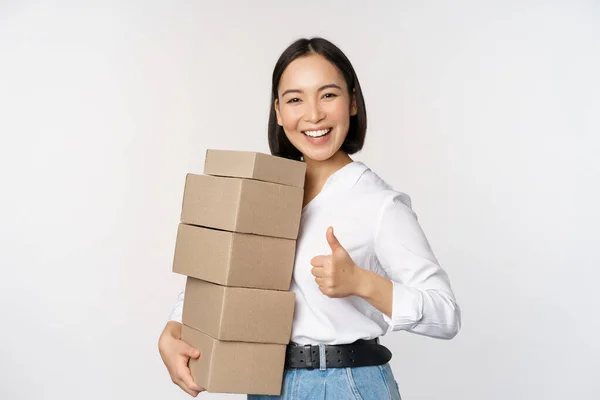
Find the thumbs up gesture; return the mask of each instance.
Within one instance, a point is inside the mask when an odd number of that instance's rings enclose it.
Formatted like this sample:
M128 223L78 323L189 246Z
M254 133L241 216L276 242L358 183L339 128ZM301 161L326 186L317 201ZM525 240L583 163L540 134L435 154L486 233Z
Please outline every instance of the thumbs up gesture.
M360 281L360 274L363 270L358 267L353 261L348 253L339 242L335 236L333 231L333 227L329 227L326 233L326 238L331 250L331 255L320 255L311 259L312 268L311 273L315 276L315 280L321 292L329 297L336 298L342 298L357 294Z

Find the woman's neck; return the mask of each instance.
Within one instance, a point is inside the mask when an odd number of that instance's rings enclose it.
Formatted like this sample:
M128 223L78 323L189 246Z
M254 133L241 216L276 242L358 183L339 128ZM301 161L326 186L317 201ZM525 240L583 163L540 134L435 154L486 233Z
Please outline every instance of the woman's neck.
M305 188L312 190L316 189L319 191L331 175L353 161L346 153L340 150L334 154L331 158L323 161L317 161L306 158L305 159L307 166Z

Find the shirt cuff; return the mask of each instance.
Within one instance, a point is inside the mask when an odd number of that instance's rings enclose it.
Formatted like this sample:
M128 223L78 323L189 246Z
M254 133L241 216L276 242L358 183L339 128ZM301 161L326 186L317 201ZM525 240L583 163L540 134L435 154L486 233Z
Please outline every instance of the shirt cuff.
M184 298L184 292L181 292L178 296L178 298L169 316L168 321L175 321L181 323L182 323L182 317Z
M385 321L389 326L388 331L410 330L416 326L422 318L423 302L423 296L421 290L404 285L392 280L393 288L392 315L390 319L386 314L382 314Z

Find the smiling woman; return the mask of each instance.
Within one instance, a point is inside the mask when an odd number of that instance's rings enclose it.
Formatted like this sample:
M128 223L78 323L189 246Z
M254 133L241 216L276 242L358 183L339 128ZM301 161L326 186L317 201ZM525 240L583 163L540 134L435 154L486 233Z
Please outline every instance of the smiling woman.
M366 108L357 76L349 60L333 43L321 38L299 40L290 45L279 58L274 70L268 138L272 155L306 162L304 201L290 290L296 294L295 316L285 362L286 367L280 396L248 396L249 400L276 399L294 400L337 399L377 400L400 399L398 387L388 362L392 353L378 342L379 337L391 331L403 330L432 337L450 339L460 330L460 313L446 273L439 265L418 222L407 195L392 188L364 164L349 157L363 148L366 130ZM183 295L181 294L160 340L161 353L174 381L189 394L196 395L203 390L193 382L187 364L189 357L199 357L199 352L180 341Z

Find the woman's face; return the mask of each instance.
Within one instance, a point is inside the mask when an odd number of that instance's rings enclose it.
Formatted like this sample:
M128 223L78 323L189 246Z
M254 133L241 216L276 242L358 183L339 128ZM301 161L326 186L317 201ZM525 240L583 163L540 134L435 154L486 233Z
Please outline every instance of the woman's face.
M282 126L288 139L306 158L318 161L324 161L333 156L341 147L348 133L350 122L350 116L356 114L355 95L348 92L347 84L342 75L335 66L323 57L316 54L310 54L296 59L287 66L280 79L278 90L278 99L275 103L278 124Z

